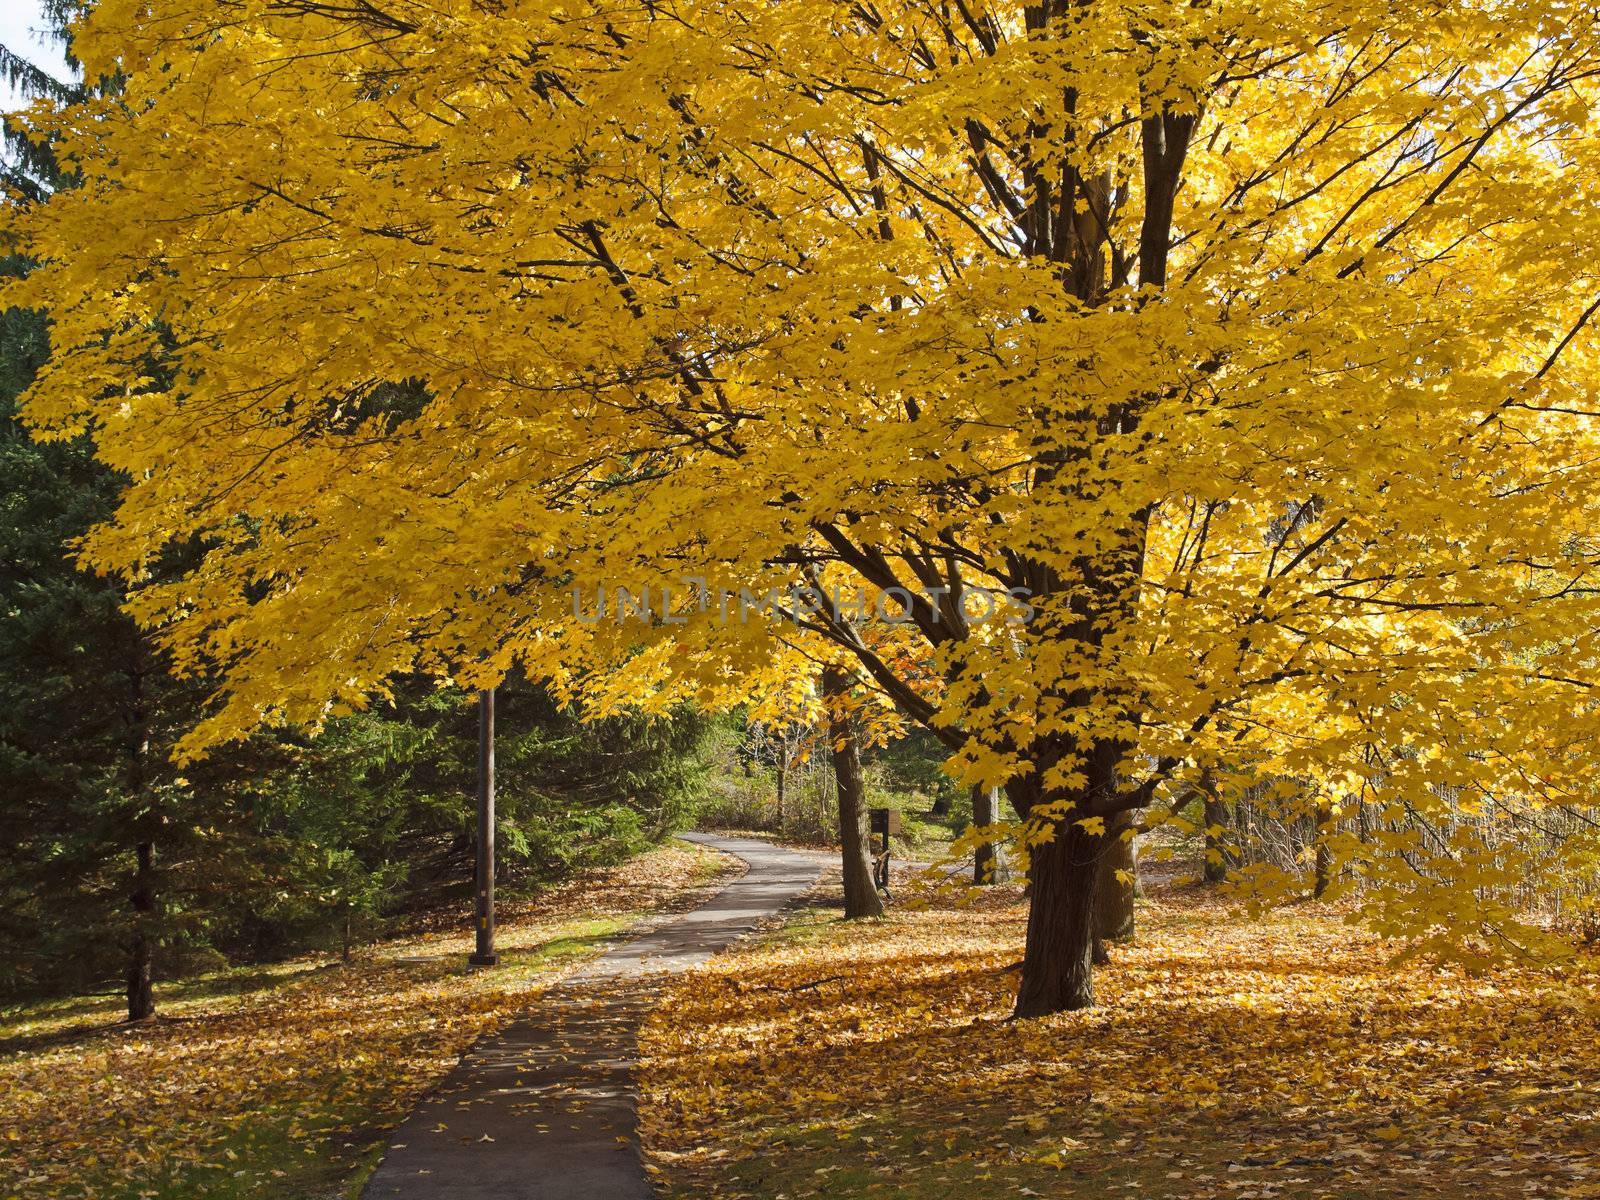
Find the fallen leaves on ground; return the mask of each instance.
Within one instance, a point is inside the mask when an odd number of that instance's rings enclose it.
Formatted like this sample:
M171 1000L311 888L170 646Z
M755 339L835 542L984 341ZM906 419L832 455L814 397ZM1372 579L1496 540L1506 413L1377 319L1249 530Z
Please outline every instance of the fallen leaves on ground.
M1477 978L1422 966L1389 966L1389 949L1309 904L1250 923L1198 886L1172 886L1141 904L1139 934L1096 979L1101 1008L1026 1022L1009 1021L1025 915L1015 889L996 889L976 905L896 912L883 922L841 923L836 910L804 910L782 933L723 957L680 982L645 1027L645 1128L654 1170L677 1197L711 1198L1112 1196L1281 1198L1600 1197L1600 966L1591 959L1564 975L1509 971Z
M464 964L473 939L459 913L447 915L455 930L417 928L407 938L383 943L348 965L313 958L168 989L157 1020L136 1026L115 1023L115 999L37 1006L0 1023L0 1196L11 1198L78 1197L107 1199L249 1197L301 1200L342 1193L385 1129L396 1124L476 1038L522 1012L561 968L596 950L644 914L681 910L699 887L737 870L731 859L680 845L647 853L617 868L590 874L534 900L501 906L497 945L503 961L495 970L471 971Z

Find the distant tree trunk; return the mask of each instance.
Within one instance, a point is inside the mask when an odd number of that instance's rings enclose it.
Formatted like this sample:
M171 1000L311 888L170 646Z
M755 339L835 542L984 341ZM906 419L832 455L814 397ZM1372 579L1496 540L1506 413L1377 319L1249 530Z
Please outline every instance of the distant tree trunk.
M854 723L840 702L849 694L850 674L842 668L828 665L823 671L823 695L829 702L828 715L832 757L836 782L846 919L882 916L883 907L872 877L868 814L865 802L865 790Z
M1135 931L1135 900L1137 893L1137 863L1132 838L1122 836L1132 827L1132 816L1126 813L1107 821L1107 830L1097 865L1094 962L1102 966L1111 960L1105 944L1131 939Z
M1001 847L994 842L985 841L974 847L974 884L987 885L1006 881L1006 870ZM971 794L973 825L979 827L991 825L998 820L998 789L974 787Z
M1321 900L1331 884L1332 868L1332 855L1326 839L1332 833L1335 820L1334 810L1331 804L1319 801L1316 813L1316 835L1313 898Z
M781 746L779 752L776 777L776 824L778 833L783 834L785 820L786 796L788 770L789 766L786 746Z
M153 876L153 843L146 841L135 846L136 868L134 885L130 898L135 915L126 980L127 1015L130 1022L145 1020L153 1016L155 1011L152 980L153 934L149 926L155 907Z
M147 836L135 842L135 872L129 898L134 915L125 980L128 1021L135 1022L152 1018L155 1012L153 993L154 916L156 905L154 870L154 842ZM141 647L135 642L129 673L130 703L127 712L129 732L127 770L128 795L135 805L141 805L145 800L147 758L149 751L148 712L146 704ZM147 813L135 817L135 828L151 818Z
M1209 768L1202 774L1199 786L1202 796L1206 854L1203 870L1205 880L1214 883L1225 882L1229 863L1229 857L1225 834L1230 822L1230 816L1227 805L1217 795Z

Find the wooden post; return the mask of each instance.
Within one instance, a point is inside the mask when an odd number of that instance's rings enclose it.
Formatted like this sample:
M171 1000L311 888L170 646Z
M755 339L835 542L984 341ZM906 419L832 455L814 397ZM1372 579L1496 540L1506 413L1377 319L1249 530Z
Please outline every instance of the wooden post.
M476 950L468 957L472 965L493 966L498 962L494 947L494 880L495 860L494 845L495 823L494 796L494 689L479 692L479 713L478 829L475 880Z

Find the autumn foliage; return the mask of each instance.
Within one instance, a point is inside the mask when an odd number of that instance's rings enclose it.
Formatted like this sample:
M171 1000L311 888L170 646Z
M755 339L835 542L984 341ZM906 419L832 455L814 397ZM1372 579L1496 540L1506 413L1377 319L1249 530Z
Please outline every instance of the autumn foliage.
M1597 642L1595 401L1597 16L1563 4L1289 0L1285 3L641 0L612 4L101 0L74 42L91 73L121 79L118 91L29 118L81 174L81 186L19 216L12 233L41 266L4 297L51 311L54 358L26 405L46 437L93 430L103 456L133 480L117 517L88 540L87 560L146 582L133 606L188 669L218 672L217 706L187 752L274 721L318 724L416 668L478 686L518 663L601 711L688 695L711 707L771 691L797 626L883 702L938 730L965 781L1005 785L1031 840L1032 913L1016 1011L1036 1015L1088 1005L1096 865L1119 830L1192 801L1202 782L1224 798L1254 787L1320 815L1374 803L1392 818L1364 840L1325 820L1323 847L1389 932L1480 955L1535 947L1499 885L1532 869L1505 831L1549 806L1589 804ZM639 620L581 620L571 594L604 586L677 595ZM764 594L801 583L828 599L728 622L706 592ZM148 573L181 546L204 552L175 578ZM903 596L903 621L866 622L882 596Z
M731 859L680 846L650 852L619 868L591 873L534 901L504 906L500 943L503 967L495 972L470 972L464 960L473 940L446 914L347 963L303 958L171 989L161 1018L137 1026L119 1024L116 1002L83 999L6 1014L0 1024L0 1194L39 1200L137 1200L142 1197L304 1197L339 1194L372 1162L376 1144L477 1040L524 1011L572 960L595 952L643 917L696 901L696 890L733 870Z
M802 915L779 935L719 959L671 990L643 1033L649 1158L669 1196L700 1200L825 1197L1098 1197L1127 1194L1174 1200L1198 1196L1324 1200L1399 1200L1403 1197L1591 1197L1600 1193L1594 1082L1600 1069L1594 1035L1600 971L1592 958L1567 973L1506 970L1489 977L1388 961L1397 948L1350 930L1335 911L1309 905L1248 921L1190 876L1158 872L1140 913L1140 936L1098 980L1106 1003L1098 1010L1032 1022L1010 1021L1010 971L1025 923L1015 889L963 904L900 911L872 930L836 923L827 909Z

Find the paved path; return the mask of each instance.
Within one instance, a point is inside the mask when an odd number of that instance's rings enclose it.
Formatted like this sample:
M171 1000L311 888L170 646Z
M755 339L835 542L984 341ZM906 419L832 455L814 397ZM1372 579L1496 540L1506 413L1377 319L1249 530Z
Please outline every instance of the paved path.
M753 840L687 834L688 839L738 856L750 869L693 912L603 954L537 997L528 1016L476 1045L392 1136L390 1148L363 1193L363 1200L648 1200L655 1194L642 1169L638 1145L634 1071L636 1032L656 996L649 974L680 971L702 962L796 899L818 879L826 859Z

